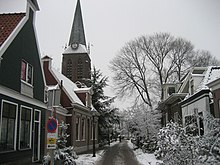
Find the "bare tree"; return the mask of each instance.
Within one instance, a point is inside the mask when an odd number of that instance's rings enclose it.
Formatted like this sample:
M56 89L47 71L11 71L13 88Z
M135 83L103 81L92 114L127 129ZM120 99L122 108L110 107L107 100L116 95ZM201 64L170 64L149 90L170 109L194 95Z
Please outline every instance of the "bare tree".
M160 96L161 100L163 96L162 84L167 82L170 75L172 75L175 70L176 66L174 65L175 63L175 58L171 58L172 54L173 43L175 38L168 33L156 33L155 35L151 36L144 36L140 37L139 42L141 49L145 55L146 56L147 56L149 61L153 64L154 68L152 69L156 74L159 79L159 86L161 93L161 98Z
M141 99L141 100L152 108L155 100L157 101L163 99L163 93L162 86L164 83L180 81L182 76L190 67L194 66L198 66L219 65L219 61L214 58L208 51L194 51L194 47L191 42L186 40L182 38L176 38L168 33L157 33L150 36L142 36L125 44L125 46L120 50L118 54L110 63L110 67L114 74L115 74L113 78L115 83L116 89L121 96L130 96L133 94L137 94L137 100Z
M190 41L185 40L181 38L176 38L173 43L172 48L171 58L175 60L174 61L176 67L176 71L178 79L178 81L180 81L183 74L185 74L185 70L186 72L189 68L190 67L188 63L186 62L190 59L192 59L193 55L193 51L194 47L191 43Z
M212 56L210 52L206 50L198 50L196 51L195 51L192 57L188 59L188 62L190 66L200 67L211 66L211 65L216 66L220 65L220 61L218 60L213 56Z
M152 110L152 104L148 88L148 79L150 79L149 71L148 67L149 63L147 58L140 49L138 42L138 40L134 40L134 41L129 42L121 49L119 54L110 62L111 66L110 67L112 71L113 71L115 75L113 78L116 84L118 91L118 95L119 93L121 97L125 95L130 96L134 93L138 93L138 97L140 97Z

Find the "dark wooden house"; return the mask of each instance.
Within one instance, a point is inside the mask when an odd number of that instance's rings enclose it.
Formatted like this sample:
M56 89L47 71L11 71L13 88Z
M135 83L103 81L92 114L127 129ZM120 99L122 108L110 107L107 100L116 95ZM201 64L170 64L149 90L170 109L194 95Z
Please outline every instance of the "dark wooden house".
M43 152L45 144L44 141L45 118L46 106L44 102L45 100L45 83L40 58L37 40L36 37L34 21L35 17L35 12L40 9L36 0L27 0L27 7L25 13L18 13L0 14L0 91L0 164L8 163L15 164L29 164L40 161L44 154Z

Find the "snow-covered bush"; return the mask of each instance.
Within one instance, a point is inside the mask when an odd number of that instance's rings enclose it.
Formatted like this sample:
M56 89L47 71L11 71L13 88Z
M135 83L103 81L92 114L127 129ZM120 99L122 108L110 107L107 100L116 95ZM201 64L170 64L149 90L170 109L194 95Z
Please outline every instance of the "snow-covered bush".
M159 131L158 136L158 143L157 141L158 150L154 151L157 158L162 158L162 159L166 165L177 165L175 164L181 165L190 164L194 164L195 160L197 160L198 155L197 152L198 141L198 137L194 137L186 134L183 128L178 125L180 124L171 122L166 125L167 126L163 128Z
M220 164L220 119L214 117L210 115L205 121L207 122L209 130L210 131L200 138L199 143L199 153L198 164Z
M155 153L156 157L162 159L166 165L172 165L176 164L181 165L208 165L210 164L215 165L220 164L220 119L215 118L211 115L204 120L208 126L209 131L202 136L194 136L191 134L186 134L185 129L180 126L176 123L169 123L163 128L159 131L158 136L158 144L157 142L158 149Z

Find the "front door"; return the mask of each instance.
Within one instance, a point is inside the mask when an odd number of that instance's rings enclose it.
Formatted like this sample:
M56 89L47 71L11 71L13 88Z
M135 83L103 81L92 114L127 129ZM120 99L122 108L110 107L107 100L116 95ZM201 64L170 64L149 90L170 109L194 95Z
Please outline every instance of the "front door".
M35 110L34 115L34 125L33 140L33 162L36 162L40 160L40 128L41 122L40 124L41 120L41 111L37 110Z

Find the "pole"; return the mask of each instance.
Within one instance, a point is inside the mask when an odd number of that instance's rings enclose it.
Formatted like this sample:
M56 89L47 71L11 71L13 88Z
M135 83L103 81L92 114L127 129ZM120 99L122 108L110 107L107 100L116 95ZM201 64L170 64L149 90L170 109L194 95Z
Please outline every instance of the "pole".
M95 117L94 115L93 117L93 157L96 157L95 152L96 152L95 149L95 119L94 121Z

